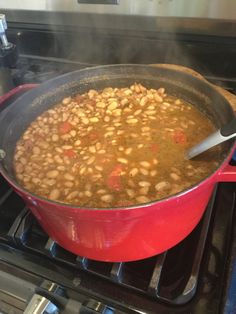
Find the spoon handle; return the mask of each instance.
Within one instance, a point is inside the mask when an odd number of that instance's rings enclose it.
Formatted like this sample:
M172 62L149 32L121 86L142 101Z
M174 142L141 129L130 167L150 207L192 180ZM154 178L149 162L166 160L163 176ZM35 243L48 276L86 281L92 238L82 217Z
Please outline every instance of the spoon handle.
M224 137L232 135L236 133L236 116L232 121L221 128L221 132L222 136L226 136Z
M212 134L201 142L192 148L187 151L186 156L187 159L191 159L205 151L211 148L236 136L236 118L234 118L230 123L224 126L219 130Z

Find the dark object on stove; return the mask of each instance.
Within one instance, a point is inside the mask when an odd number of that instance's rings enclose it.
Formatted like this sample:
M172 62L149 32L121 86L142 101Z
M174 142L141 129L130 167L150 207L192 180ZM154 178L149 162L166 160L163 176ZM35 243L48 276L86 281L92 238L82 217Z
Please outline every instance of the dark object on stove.
M15 189L25 200L48 234L64 248L76 254L97 260L110 262L119 261L133 261L156 255L175 245L187 236L198 223L203 214L216 182L235 179L235 169L228 166L228 162L234 146L234 141L224 143L218 169L210 176L189 189L169 198L147 204L127 207L115 208L110 210L79 207L50 201L25 191L15 180L12 161L16 142L27 127L37 116L64 97L78 92L82 93L91 88L100 89L109 86L128 86L137 80L147 86L156 88L162 86L178 97L182 97L200 109L205 110L215 123L222 125L233 117L233 111L228 102L207 83L183 72L166 68L137 65L112 65L73 72L47 82L23 96L6 110L2 115L0 121L0 131L3 135L0 141L0 148L7 154L0 166L2 173ZM21 113L21 120L16 116ZM218 107L214 106L217 101Z
M4 95L6 93L13 88L14 88L14 84L11 76L11 72L10 69L3 67L0 66L0 96Z

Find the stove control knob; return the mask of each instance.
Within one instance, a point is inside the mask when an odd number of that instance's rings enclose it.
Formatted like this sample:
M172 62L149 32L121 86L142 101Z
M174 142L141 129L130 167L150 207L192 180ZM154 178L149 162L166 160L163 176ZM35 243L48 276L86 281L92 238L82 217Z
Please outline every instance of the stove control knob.
M11 47L14 46L10 43L9 43L7 38L5 32L7 28L7 26L6 19L4 14L0 14L0 36L2 43L2 48L7 49L13 48Z
M5 33L6 28L7 30L7 25L5 15L4 14L0 14L0 33Z

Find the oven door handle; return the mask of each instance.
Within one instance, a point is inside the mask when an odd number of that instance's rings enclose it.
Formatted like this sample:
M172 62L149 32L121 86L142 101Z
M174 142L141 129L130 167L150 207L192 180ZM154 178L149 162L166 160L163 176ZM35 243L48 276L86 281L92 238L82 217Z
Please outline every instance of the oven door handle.
M58 314L59 312L59 311L58 307L45 297L38 294L34 294L24 311L23 314Z

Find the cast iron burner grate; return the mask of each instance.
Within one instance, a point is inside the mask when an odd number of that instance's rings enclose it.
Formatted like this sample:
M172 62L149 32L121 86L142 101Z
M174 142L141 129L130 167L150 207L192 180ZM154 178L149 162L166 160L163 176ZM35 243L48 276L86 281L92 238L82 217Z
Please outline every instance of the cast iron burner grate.
M199 273L213 208L215 197L215 192L210 201L204 216L202 220L190 235L178 245L164 253L147 259L131 262L110 263L94 261L83 257L77 256L65 250L47 236L31 213L25 206L24 202L10 187L4 179L0 176L0 215L1 219L0 230L0 241L17 248L38 255L43 256L57 263L72 267L102 278L110 281L124 287L143 293L147 296L160 300L173 305L187 303L194 295L196 291L199 277Z

